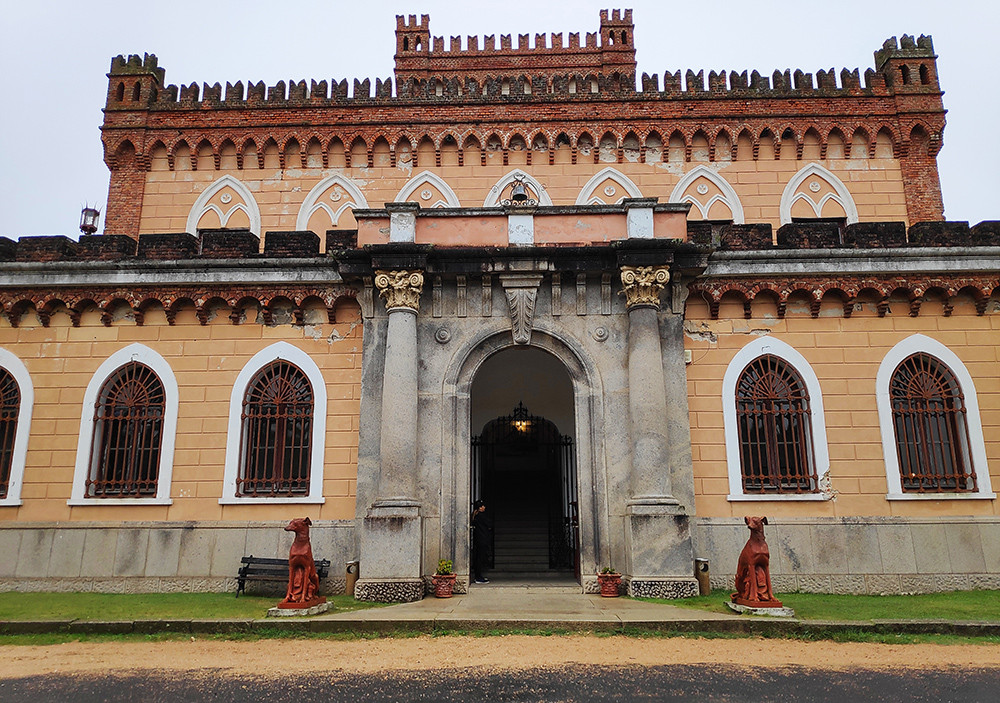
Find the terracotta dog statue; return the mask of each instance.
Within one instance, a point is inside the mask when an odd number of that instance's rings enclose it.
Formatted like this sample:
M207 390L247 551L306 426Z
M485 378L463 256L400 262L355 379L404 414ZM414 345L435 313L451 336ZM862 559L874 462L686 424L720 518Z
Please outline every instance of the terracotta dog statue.
M319 585L319 580L316 570L309 535L309 529L312 523L309 517L293 519L284 529L295 533L295 537L290 549L289 558L289 578L286 597L278 606L285 608L303 608L325 602L325 598L317 596Z
M769 571L769 550L764 535L763 526L767 524L767 517L745 517L745 522L750 530L750 536L740 555L735 580L736 593L732 594L731 598L734 603L752 607L782 607L781 602L774 598Z

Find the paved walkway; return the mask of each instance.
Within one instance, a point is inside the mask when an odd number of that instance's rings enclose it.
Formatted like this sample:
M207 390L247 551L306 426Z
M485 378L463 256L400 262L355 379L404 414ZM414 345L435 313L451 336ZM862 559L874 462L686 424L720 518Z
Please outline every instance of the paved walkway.
M727 620L739 620L741 616L707 612L623 598L603 598L598 595L582 594L579 586L489 584L472 586L469 593L446 599L427 597L420 601L365 610L319 616L315 619L356 622L370 625L377 622L388 624L420 623L443 628L460 629L473 626L478 629L493 624L505 627L548 627L577 629L642 626Z

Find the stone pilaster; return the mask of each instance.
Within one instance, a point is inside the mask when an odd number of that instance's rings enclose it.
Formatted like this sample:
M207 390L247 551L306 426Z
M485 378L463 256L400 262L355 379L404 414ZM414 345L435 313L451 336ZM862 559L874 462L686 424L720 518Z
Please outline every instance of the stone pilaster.
M356 589L356 597L361 600L390 601L415 600L422 596L422 525L417 490L417 387L418 363L416 322L423 285L423 272L414 270L376 271L374 282L387 307L388 319L383 377L380 452L380 470L377 496L364 518L360 539L361 576Z
M685 509L672 494L668 403L658 316L661 292L671 279L668 267L646 266L640 267L622 266L621 276L628 312L628 350L629 406L632 447L631 495L626 506L626 535L629 564L627 581L629 593L634 595L676 597L678 592L689 590L693 582L693 551Z

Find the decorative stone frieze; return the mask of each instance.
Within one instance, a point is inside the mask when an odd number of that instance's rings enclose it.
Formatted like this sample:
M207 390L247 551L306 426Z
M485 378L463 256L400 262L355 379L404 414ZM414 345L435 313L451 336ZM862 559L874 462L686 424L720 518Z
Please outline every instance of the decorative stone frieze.
M387 310L402 308L410 309L415 312L419 310L419 300L422 292L424 280L423 272L416 270L398 270L392 271L378 270L376 274L374 281L381 297L385 300Z
M659 308L659 295L670 279L670 273L668 268L650 266L640 267L622 266L621 271L621 277L627 306L630 310L636 307L650 307Z
M751 302L762 293L777 302L777 317L784 318L790 298L796 294L806 293L812 318L819 317L822 301L829 295L842 303L844 317L851 317L858 295L867 290L880 318L888 313L890 296L904 292L909 304L909 316L919 316L924 295L933 288L941 291L944 298L943 316L950 316L953 309L953 299L961 292L971 295L975 301L977 315L985 315L992 292L1000 286L1000 279L990 275L962 275L922 276L842 276L838 277L822 276L771 277L763 279L733 278L696 280L688 287L690 294L707 302L713 319L718 319L721 300L725 294L736 293L743 301L745 319L752 318Z

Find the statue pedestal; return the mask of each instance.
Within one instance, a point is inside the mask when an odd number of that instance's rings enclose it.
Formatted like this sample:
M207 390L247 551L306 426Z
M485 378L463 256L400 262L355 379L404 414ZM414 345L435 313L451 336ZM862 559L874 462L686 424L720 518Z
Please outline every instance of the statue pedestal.
M315 615L327 612L331 606L324 598L323 602L307 607L301 607L297 608L285 606L286 607L278 606L268 609L265 617L297 617Z
M735 612L740 613L748 613L752 615L761 615L773 617L794 617L794 610L787 607L754 607L745 605L731 601L725 601L726 605Z
M415 501L403 498L379 499L371 508L363 520L360 538L360 577L355 586L355 596L357 600L376 602L409 602L422 599L424 595L424 582L421 576L422 554L422 520L419 514L419 504Z
M689 518L684 512L684 507L669 499L638 499L630 502L626 515L626 546L629 557L629 575L626 580L628 596L637 597L666 598L684 598L698 595L698 584L693 575L694 567L693 547L689 530Z

